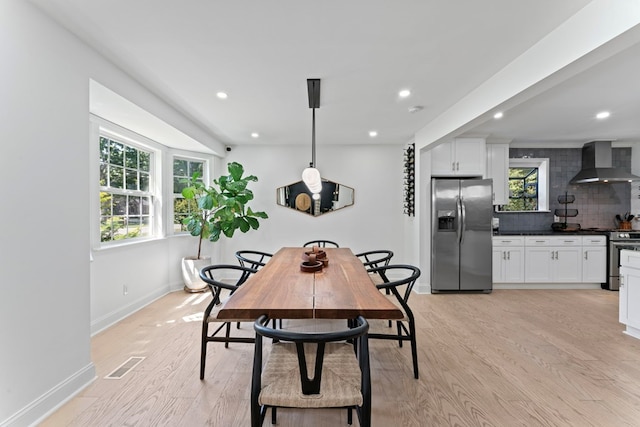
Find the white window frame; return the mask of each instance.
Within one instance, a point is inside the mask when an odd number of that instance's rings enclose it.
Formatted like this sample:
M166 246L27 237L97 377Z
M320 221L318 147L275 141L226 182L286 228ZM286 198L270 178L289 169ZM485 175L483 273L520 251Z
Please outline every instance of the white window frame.
M173 192L173 183L174 175L173 164L176 159L203 163L203 174L202 178L205 185L209 185L210 181L211 161L205 156L192 155L181 152L173 152L170 158L170 171L169 175L170 181L169 185L171 197L171 202L168 210L169 212L169 218L168 225L169 229L168 233L175 235L183 235L190 234L186 231L181 231L175 230L174 223L175 219L174 202L176 198L182 198L181 195Z
M91 177L91 204L96 208L92 210L91 221L91 245L93 249L102 249L121 246L163 238L162 219L161 209L163 200L162 185L162 170L163 146L145 137L113 123L91 114L90 118L91 128L91 145L90 152L92 160L90 169ZM112 139L140 150L151 153L149 177L149 191L151 195L150 216L151 235L105 242L101 242L100 235L100 192L103 191L99 181L100 165L99 141L101 136ZM123 190L116 193L135 195L140 192L129 190Z

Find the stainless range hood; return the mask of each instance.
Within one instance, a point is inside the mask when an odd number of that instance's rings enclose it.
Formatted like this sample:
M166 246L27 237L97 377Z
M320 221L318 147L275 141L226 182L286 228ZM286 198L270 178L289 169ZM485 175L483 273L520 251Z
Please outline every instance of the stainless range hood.
M640 180L640 177L634 175L621 168L616 168L612 167L612 152L611 141L594 141L584 144L582 151L582 169L570 182L570 184L627 182L636 180Z

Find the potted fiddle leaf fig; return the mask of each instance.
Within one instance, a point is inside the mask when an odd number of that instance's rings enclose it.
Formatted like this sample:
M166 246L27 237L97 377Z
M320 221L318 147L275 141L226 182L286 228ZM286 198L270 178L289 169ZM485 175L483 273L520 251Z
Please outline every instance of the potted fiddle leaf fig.
M218 241L223 235L231 239L237 229L244 233L252 229L256 231L259 227L259 219L267 219L268 215L264 212L255 212L246 204L254 198L253 193L248 187L248 183L259 180L255 175L244 176L244 167L239 163L233 162L228 164L228 175L223 175L213 181L213 186L207 186L201 181L199 172L194 173L188 181L187 186L182 191L182 195L186 200L195 202L191 213L183 221L187 231L193 236L198 237L198 248L196 257L185 257L182 261L182 269L186 292L196 292L204 290L208 287L199 277L199 272L201 268L211 263L209 258L205 259L201 258L202 243L204 239L214 242Z

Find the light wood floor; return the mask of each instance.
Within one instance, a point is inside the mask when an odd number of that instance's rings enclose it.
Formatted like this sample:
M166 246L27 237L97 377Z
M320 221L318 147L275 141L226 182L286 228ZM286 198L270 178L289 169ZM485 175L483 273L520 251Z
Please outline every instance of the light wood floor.
M409 346L399 349L394 342L372 341L373 426L640 426L640 341L624 335L617 319L618 293L602 290L496 290L492 294L412 295L411 302L417 317L420 379L413 380ZM205 381L198 380L200 319L209 295L193 295L177 292L166 296L92 339L92 356L97 368L98 380L45 421L42 426L248 426L252 344L232 344L228 350L216 343L210 344ZM279 426L346 426L346 410L293 411L281 410L278 415ZM145 360L119 381L102 379L130 356L145 356ZM243 331L251 333L250 324L243 324Z

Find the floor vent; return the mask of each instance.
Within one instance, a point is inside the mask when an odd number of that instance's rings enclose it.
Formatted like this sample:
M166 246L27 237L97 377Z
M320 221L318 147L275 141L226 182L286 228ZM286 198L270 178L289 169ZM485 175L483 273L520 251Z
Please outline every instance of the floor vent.
M144 357L130 357L130 358L108 375L104 379L120 379L146 358Z

